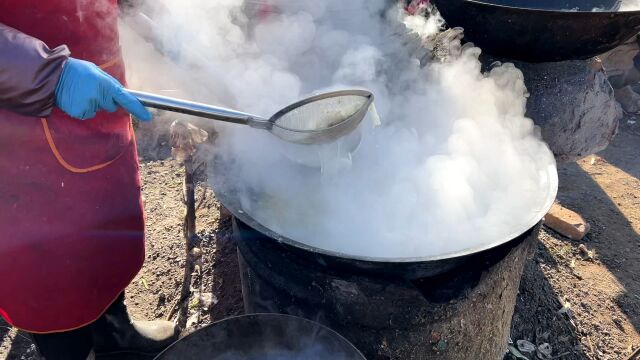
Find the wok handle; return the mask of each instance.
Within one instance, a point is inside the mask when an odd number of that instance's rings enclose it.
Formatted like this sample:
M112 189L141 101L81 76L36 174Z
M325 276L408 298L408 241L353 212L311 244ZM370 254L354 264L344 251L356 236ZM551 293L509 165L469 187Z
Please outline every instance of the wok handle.
M126 91L137 98L144 105L152 108L174 112L232 123L246 125L253 127L265 129L270 129L271 124L268 120L255 115L238 111L195 102L168 97L155 94L132 90L127 89Z

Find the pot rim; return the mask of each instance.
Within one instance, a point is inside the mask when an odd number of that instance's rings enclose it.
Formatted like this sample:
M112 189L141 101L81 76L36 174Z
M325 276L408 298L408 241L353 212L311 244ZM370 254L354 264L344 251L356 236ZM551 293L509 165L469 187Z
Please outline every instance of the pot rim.
M601 11L574 10L566 9L549 9L529 7L512 6L499 4L494 4L486 1L478 0L462 0L462 2L470 3L481 6L493 7L500 8L505 10L516 11L539 12L543 14L555 13L564 14L570 13L571 14L602 14L610 16L620 14L620 13L625 14L640 13L640 10L623 11L617 10L613 10L609 9Z
M231 322L235 320L247 318L278 318L280 319L285 318L311 324L327 332L338 339L339 339L346 344L363 359L366 359L359 349L351 342L338 332L320 323L301 317L287 314L273 313L254 313L250 314L245 314L228 317L214 322L197 330L174 342L154 358L160 360L171 351L175 344L183 343L187 339L194 336L200 332L204 331L206 329L215 327L223 323Z
M276 241L307 251L319 254L343 259L376 263L412 263L437 261L463 257L492 249L520 237L539 223L551 208L556 198L558 187L558 174L555 164L548 166L546 171L548 187L540 206L526 221L522 220L522 225L515 228L509 233L497 240L476 246L431 256L401 257L384 257L350 254L309 245L276 233L260 223L244 211L235 206L228 206L237 203L231 200L234 196L225 193L225 188L220 181L225 175L215 175L221 173L215 170L211 179L214 193L218 201L236 218L255 230Z

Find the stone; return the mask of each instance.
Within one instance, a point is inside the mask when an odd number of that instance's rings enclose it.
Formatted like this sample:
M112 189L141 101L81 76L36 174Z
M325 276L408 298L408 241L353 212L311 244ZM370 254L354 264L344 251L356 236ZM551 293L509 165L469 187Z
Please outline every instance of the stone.
M526 340L519 340L516 342L518 350L524 353L532 353L536 351L536 346L532 343Z
M625 112L636 114L640 114L640 95L630 86L626 86L615 90L615 97L622 107Z
M527 104L527 116L533 119L534 123L540 127L542 136L559 162L574 161L605 149L616 134L620 120L623 116L622 106L615 100L613 89L609 83L602 63L597 59L538 64L516 63L517 67L522 70L525 77L525 83L530 94Z
M608 76L611 84L615 90L615 97L625 111L629 113L640 114L640 96L638 87L640 87L640 40L637 36L630 39L622 45L600 56Z
M539 345L537 354L539 358L544 359L551 359L552 357L552 349L551 345L547 343L542 343L544 344Z
M593 251L589 250L584 244L580 244L578 248L579 251L584 260L593 260L594 255Z
M633 37L623 44L608 52L599 56L607 73L607 74L614 89L618 89L640 81L639 74L636 63L634 60L640 53L640 47L638 41L638 37Z

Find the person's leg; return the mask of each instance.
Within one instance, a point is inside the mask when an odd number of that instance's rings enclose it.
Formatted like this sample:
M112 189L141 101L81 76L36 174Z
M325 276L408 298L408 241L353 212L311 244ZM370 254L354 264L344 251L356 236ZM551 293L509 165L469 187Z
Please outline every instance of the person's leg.
M32 338L41 357L45 360L85 360L89 358L92 353L93 345L92 329L90 325L78 329L66 332L47 334L31 334Z
M132 321L129 316L125 302L124 292L118 298L92 326L96 357L100 359L110 359L112 355L123 356L129 354L135 354L137 359L154 357L177 339L179 335L179 331L173 322L159 320L153 321Z

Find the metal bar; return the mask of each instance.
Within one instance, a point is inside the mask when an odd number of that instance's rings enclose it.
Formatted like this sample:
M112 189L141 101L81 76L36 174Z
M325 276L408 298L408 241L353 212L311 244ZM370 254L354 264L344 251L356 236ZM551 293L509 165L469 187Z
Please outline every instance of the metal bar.
M225 108L184 100L133 90L126 90L140 100L143 105L157 109L175 112L200 117L261 128L268 128L269 121L261 117L251 114Z

